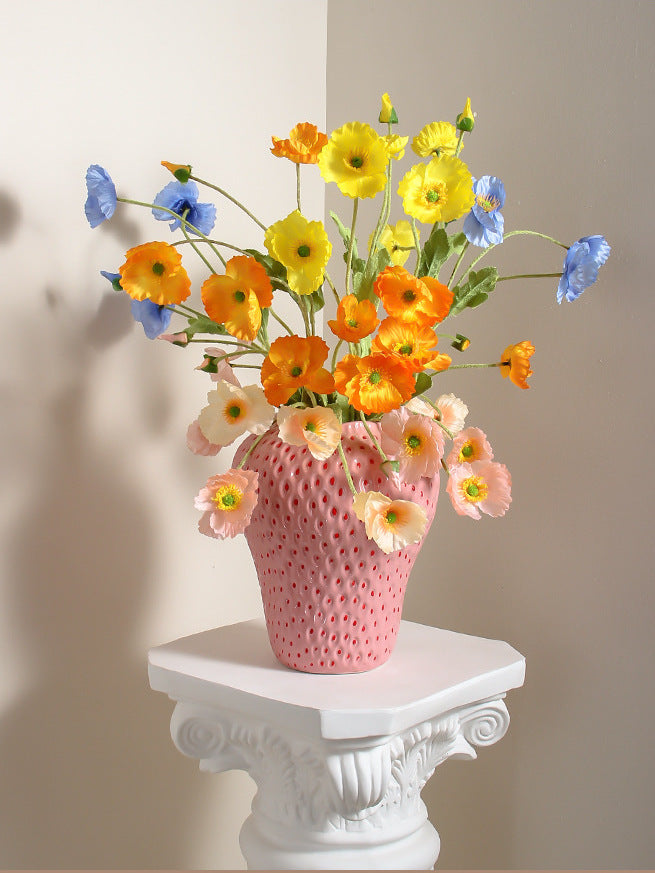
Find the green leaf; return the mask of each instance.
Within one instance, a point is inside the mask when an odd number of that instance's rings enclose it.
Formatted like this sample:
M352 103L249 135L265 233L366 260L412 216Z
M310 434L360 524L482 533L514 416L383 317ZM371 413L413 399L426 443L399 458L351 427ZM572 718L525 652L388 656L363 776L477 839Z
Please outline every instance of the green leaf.
M423 372L417 374L415 382L415 391L413 396L417 396L423 393L429 389L432 385L432 378L427 374Z
M323 296L322 286L320 286L309 296L309 300L312 307L314 313L320 311L325 305L324 294Z
M214 335L218 334L225 335L228 333L224 326L216 322L205 316L201 316L194 319L190 319L188 326L184 332L190 340L196 334L207 334Z
M391 257L388 251L385 247L381 247L375 253L371 255L369 263L368 270L363 269L361 273L353 275L353 284L354 292L360 302L366 299L376 302L376 296L373 290L373 286L377 277L391 262Z
M347 251L350 244L351 234L351 230L344 225L337 214L331 211L329 212L330 216L335 223ZM357 243L355 238L353 249L353 259L357 258Z
M244 249L250 255L265 268L267 275L272 279L279 279L286 280L287 276L287 268L277 260L254 249Z
M451 315L457 314L467 308L472 308L484 302L495 288L498 277L497 268L490 266L477 271L471 271L465 284L452 289L454 294L454 300L450 310Z
M467 242L465 235L461 232L449 236L444 228L434 228L424 246L421 262L421 268L419 272L419 277L426 276L437 278L441 268L451 255L460 254Z

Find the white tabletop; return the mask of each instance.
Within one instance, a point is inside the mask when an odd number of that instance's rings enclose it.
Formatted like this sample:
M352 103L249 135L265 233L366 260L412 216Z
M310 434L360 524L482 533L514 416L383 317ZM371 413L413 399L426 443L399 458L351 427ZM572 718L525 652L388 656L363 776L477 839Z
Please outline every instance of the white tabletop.
M393 655L385 664L369 672L343 675L319 675L297 672L277 662L270 648L263 618L256 619L195 634L155 648L149 652L149 675L151 687L174 698L250 715L326 739L362 738L390 734L460 707L495 697L524 684L525 658L506 643L402 621Z

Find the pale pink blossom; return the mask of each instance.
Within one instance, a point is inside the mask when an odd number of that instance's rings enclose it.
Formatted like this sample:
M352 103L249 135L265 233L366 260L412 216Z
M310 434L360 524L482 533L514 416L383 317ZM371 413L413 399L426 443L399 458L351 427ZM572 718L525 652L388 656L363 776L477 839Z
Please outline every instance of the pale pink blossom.
M422 414L413 414L404 407L384 414L381 423L381 447L388 457L399 462L399 476L406 481L414 482L423 477L431 477L438 474L445 443L444 433L435 420Z
M495 518L504 515L508 509L511 502L511 476L505 465L491 461L479 461L472 463L464 463L456 465L451 469L447 489L455 511L461 515L466 515L479 520L482 512Z
M159 334L158 339L166 341L176 345L186 346L188 343L188 335L184 332L177 333L173 333Z
M455 439L447 459L447 467L451 467L464 462L471 463L478 461L493 460L493 451L484 432L478 428L470 427L461 431Z
M226 446L247 432L258 434L265 433L272 421L276 410L267 403L262 387L254 385L239 387L224 380L217 382L217 388L207 394L209 404L201 410L198 419L200 429L204 437L212 444Z
M364 522L367 536L374 541L385 554L404 549L408 545L420 541L426 531L427 517L423 508L409 501L403 500L394 500L379 492L361 492L354 497L353 504L355 513L360 520Z
M433 405L420 397L414 397L404 405L410 412L438 419L440 423L447 431L452 438L462 430L469 410L464 402L451 393L442 395L437 398Z
M231 365L225 359L216 361L216 373L211 373L211 379L217 382L222 380L241 388L241 384ZM216 347L209 347L204 350L205 357L203 361L197 368L199 371L205 369L208 363L207 358L218 358L226 354L223 349Z
M258 473L254 471L230 469L225 473L211 477L196 497L194 502L195 508L203 512L198 526L201 533L217 539L231 538L243 532L248 525L257 502Z
M223 446L210 443L203 434L201 430L197 419L190 424L187 430L186 442L187 446L194 454L206 456L213 456L217 454Z
M297 446L307 446L312 456L319 460L324 460L332 455L339 443L341 436L341 425L338 418L332 410L324 407L310 407L299 409L283 406L278 410L277 420L280 436L286 443Z

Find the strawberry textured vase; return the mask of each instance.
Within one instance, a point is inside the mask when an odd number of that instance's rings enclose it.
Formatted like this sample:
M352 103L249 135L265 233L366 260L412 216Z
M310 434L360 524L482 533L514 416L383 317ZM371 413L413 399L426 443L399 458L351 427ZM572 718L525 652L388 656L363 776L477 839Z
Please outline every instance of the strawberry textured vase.
M353 499L338 451L322 462L313 457L308 448L283 443L274 424L247 457L244 468L258 472L258 500L245 534L258 574L270 644L279 662L303 672L333 674L362 672L381 666L392 654L401 619L403 601L409 574L435 513L439 490L438 475L406 484L394 475L387 477L382 469L380 455L361 421L343 424L342 445L357 492L377 491L394 500L409 500L423 508L428 519L423 539L403 549L386 554L366 534L365 525L354 514ZM234 458L235 467L253 444L254 436L242 443ZM367 424L373 435L379 434L379 426L374 421Z

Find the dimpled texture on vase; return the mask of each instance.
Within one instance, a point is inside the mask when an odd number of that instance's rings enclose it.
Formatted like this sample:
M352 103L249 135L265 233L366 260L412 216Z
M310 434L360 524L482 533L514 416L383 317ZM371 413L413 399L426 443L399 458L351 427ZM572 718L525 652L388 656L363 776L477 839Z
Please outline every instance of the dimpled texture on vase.
M245 533L259 579L269 638L274 653L280 662L299 671L315 673L350 673L367 671L383 664L391 655L398 631L407 581L422 541L387 555L366 534L364 524L354 514L353 503L338 451L325 461L315 460L307 448L283 443L274 425L250 454L244 466L259 473L258 502ZM361 421L343 425L342 443L356 491L379 491L394 499L411 500L424 508L429 526L436 510L440 478L422 478L416 483L402 483L395 477L387 478L381 468L380 457ZM247 438L234 456L235 466L255 439ZM379 424L369 423L371 430L379 437Z

